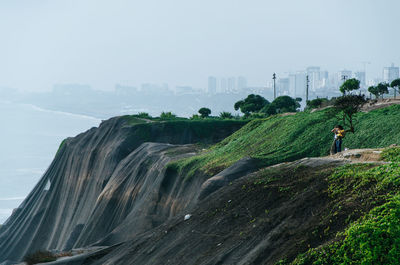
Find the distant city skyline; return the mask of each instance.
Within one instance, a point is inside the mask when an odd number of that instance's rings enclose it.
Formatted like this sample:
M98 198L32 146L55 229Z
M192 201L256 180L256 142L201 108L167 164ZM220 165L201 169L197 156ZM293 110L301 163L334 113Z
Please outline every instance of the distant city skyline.
M306 0L302 1L285 0L279 1L254 0L250 1L228 0L213 1L209 0L199 1L167 0L132 1L122 0L109 1L99 0L21 1L3 0L0 5L0 86L32 91L50 90L57 83L74 83L89 84L96 89L112 90L115 84L124 82L138 86L144 83L168 83L170 87L187 86L198 88L206 86L208 76L246 77L250 86L263 86L274 71L281 77L286 72L294 73L309 66L317 66L331 73L341 68L362 71L367 67L367 76L380 76L382 67L400 63L400 56L398 52L399 34L395 34L400 4L398 0L375 1L371 0L335 1ZM233 80L226 79L226 87Z
M324 89L334 93L345 79L354 78L360 80L360 85L362 90L366 90L368 86L375 85L380 82L390 82L399 77L399 67L393 63L389 66L382 67L381 75L375 76L367 75L364 70L343 69L332 72L327 71L319 66L309 66L304 69L293 72L285 72L281 75L277 72L277 86L280 91L285 91L284 95L290 95L294 97L303 96L306 85L306 76L309 75L309 88L310 92L314 92L319 89ZM183 86L169 87L167 83L163 83L162 86L167 87L172 91L182 93L186 90L188 92L215 94L220 93L242 93L246 91L252 93L255 91L265 89L272 89L272 75L263 84L259 84L249 81L244 75L234 76L231 75L225 76L209 75L207 81L203 86L198 87L188 84ZM161 85L150 81L147 85L152 84L153 89ZM145 88L142 83L139 89L143 91ZM138 89L135 85L132 88ZM126 87L130 87L128 84Z

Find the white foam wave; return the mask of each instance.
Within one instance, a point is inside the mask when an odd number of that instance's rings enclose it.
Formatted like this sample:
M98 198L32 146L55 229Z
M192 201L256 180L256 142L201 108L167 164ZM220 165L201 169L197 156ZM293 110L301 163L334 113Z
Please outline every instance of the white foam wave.
M1 209L0 207L0 215L7 215L8 216L12 214L13 209Z
M10 201L23 200L26 198L24 197L9 197L7 198L0 198L0 201Z
M101 121L102 120L91 116L81 114L77 114L61 111L50 110L39 107L35 105L29 104L21 104L30 107L37 111L63 115L73 117L84 119L92 120L92 121L100 123Z

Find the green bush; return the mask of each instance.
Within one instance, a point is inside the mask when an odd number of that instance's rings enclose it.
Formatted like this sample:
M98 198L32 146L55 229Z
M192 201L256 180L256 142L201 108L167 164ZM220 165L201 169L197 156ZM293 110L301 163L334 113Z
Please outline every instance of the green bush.
M163 120L171 120L177 118L177 116L171 112L162 112L160 116L160 119Z
M225 112L221 112L219 116L220 118L225 119L232 119L235 117L229 112L223 111Z
M381 154L382 159L386 161L399 162L400 162L400 147L394 147L392 148L388 148L384 149L384 150Z
M337 236L343 239L319 248L311 249L306 253L300 255L290 264L295 265L316 264L314 265L330 264L334 265L345 264L354 264L375 265L379 264L386 265L395 265L399 264L400 258L400 196L396 195L386 203L371 210L370 213L348 227L345 231Z
M149 113L144 112L140 112L136 115L135 115L136 117L141 118L149 119L153 118L149 115Z
M311 264L363 264L367 265L380 264L399 264L400 256L400 164L396 162L377 166L373 164L350 164L337 168L333 174L328 178L329 184L328 192L332 198L351 198L345 201L342 199L338 203L346 203L353 201L361 205L368 205L372 206L372 210L363 215L359 220L351 224L342 232L337 234L332 242L319 247L310 249L305 253L298 255L296 259L292 262L281 263L284 264L300 265Z

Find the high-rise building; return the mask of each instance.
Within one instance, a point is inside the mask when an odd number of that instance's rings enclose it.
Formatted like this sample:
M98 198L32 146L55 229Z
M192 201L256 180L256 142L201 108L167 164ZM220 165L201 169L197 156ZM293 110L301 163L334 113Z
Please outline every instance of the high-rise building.
M360 86L361 88L365 88L366 86L366 73L363 71L357 71L359 72L355 72L355 78L360 81Z
M326 71L321 71L320 74L319 89L324 91L328 88L329 84L329 75L328 71L324 70Z
M289 93L289 78L279 78L277 84L277 95L279 96L284 95L288 95Z
M399 67L395 67L393 63L392 63L390 67L384 67L383 70L383 81L386 82L390 83L395 79L399 78Z
M321 80L320 73L320 67L314 66L313 66L306 68L307 74L309 77L309 89L312 91L314 91L320 87L320 78Z
M227 90L229 93L233 93L236 92L236 78L234 77L229 77L227 80Z
M247 79L245 77L241 76L239 76L237 82L237 88L239 92L242 92L247 86Z
M137 88L132 86L126 85L116 84L115 87L115 93L118 95L123 95L121 96L130 95L135 93L139 90Z
M342 70L338 72L338 76L339 84L343 83L345 79L346 80L352 78L352 71L348 70Z
M294 97L296 97L296 74L290 73L288 79L289 77L289 96Z
M208 86L207 93L210 94L216 94L217 90L217 78L213 76L209 76L208 79Z
M296 73L296 77L295 92L295 97L303 97L305 96L306 86L306 73L300 71Z
M220 90L217 92L222 93L226 93L227 91L227 83L226 78L221 78L220 83Z

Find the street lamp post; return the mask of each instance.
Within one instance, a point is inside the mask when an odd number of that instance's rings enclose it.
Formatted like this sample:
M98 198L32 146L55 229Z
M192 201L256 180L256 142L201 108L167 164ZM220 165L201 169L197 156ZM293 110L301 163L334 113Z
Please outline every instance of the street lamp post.
M274 95L274 101L276 98L276 83L275 82L276 78L276 74L274 72L273 74L273 79L272 77L273 81Z
M309 81L309 77L307 74L306 79L306 106L307 104L307 103L309 99L308 100L309 96L309 85L310 79Z

